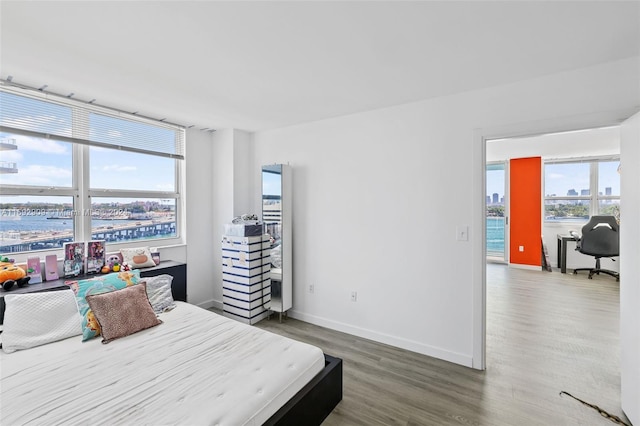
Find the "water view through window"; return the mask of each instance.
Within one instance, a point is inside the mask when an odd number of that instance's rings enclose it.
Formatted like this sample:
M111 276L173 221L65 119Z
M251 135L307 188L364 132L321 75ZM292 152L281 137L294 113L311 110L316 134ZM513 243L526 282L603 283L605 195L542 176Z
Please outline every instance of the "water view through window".
M4 254L63 248L64 243L75 241L104 240L110 243L178 237L179 175L183 130L168 125L153 123L134 117L97 113L79 104L67 105L65 101L45 99L40 96L13 88L1 88L0 99L2 106L0 140L0 253Z
M495 164L488 164L486 170L486 187L487 191L486 200L486 250L488 256L504 258L505 252L505 171L505 167L504 163L497 163Z
M505 217L486 217L486 240L487 254L490 256L498 256L502 257L504 255L505 247Z
M557 163L546 163L544 167L545 203L545 222L585 222L594 214L619 216L620 193L619 160L611 161L593 161Z
M605 160L596 159L580 161L547 163L544 167L544 194L545 222L558 223L586 222L591 215L611 215L619 219L620 193L620 176L618 172L619 160ZM505 201L505 163L492 163L486 165L486 248L488 257L505 257Z
M40 197L47 200L38 201L36 197L29 197L29 201L13 201L22 197L0 197L0 252L9 253L62 248L64 243L74 241L74 223L86 217L91 217L91 239L102 240L109 242L121 242L171 237L176 236L175 199L145 199L123 200L99 199L92 204L92 208L86 211L73 210L72 197Z
M123 153L119 150L92 147L90 151L91 159L90 181L93 188L114 190L123 189L133 194L128 198L107 198L92 196L91 208L79 209L74 204L74 195L78 192L71 186L74 167L71 143L0 132L0 160L12 168L0 172L0 185L3 189L0 198L0 253L12 253L63 248L64 243L74 241L77 237L74 232L76 223L85 220L91 220L91 238L115 242L177 237L176 209L177 199L170 196L175 190L176 175L175 160L169 158L133 153ZM135 189L146 194L165 193L170 195L155 198L134 194Z

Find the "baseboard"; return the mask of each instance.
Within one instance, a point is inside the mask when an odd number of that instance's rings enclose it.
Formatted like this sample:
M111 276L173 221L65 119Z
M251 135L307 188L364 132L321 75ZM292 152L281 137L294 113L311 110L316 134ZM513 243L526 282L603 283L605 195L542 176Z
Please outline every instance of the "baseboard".
M197 304L195 305L198 306L204 309L207 309L214 308L222 310L223 308L223 302L212 299L208 300Z
M542 267L541 265L535 266L537 265L530 265L520 264L510 263L508 266L511 268L536 271L542 271Z
M288 315L293 318L313 324L353 335L414 352L440 359L468 367L472 367L472 356L449 351L411 340L397 337L333 320L317 316L294 310L290 310Z

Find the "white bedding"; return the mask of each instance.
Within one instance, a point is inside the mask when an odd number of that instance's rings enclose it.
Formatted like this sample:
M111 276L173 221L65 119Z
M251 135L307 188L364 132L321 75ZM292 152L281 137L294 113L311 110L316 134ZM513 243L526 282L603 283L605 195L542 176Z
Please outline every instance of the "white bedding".
M245 325L189 304L178 302L178 308L160 315L163 324L104 345L99 337L83 343L80 336L9 354L0 351L0 425L7 425L165 425L261 425L324 367L324 356L319 348Z

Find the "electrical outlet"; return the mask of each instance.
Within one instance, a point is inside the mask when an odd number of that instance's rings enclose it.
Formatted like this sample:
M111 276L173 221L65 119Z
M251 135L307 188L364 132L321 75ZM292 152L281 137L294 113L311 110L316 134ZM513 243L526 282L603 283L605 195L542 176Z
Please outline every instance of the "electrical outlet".
M357 302L357 293L356 291L352 291L351 294L351 301L353 302Z
M524 252L524 246L519 246L519 252Z
M314 284L309 284L308 288L308 292L312 294L314 293Z

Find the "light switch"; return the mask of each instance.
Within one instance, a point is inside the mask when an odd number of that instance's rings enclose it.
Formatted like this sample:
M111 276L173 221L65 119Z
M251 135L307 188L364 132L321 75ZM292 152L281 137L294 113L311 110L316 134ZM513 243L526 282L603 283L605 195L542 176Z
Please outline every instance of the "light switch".
M458 241L468 241L469 239L469 234L468 236L469 231L469 227L465 225L463 226L458 226L456 229L456 237Z

